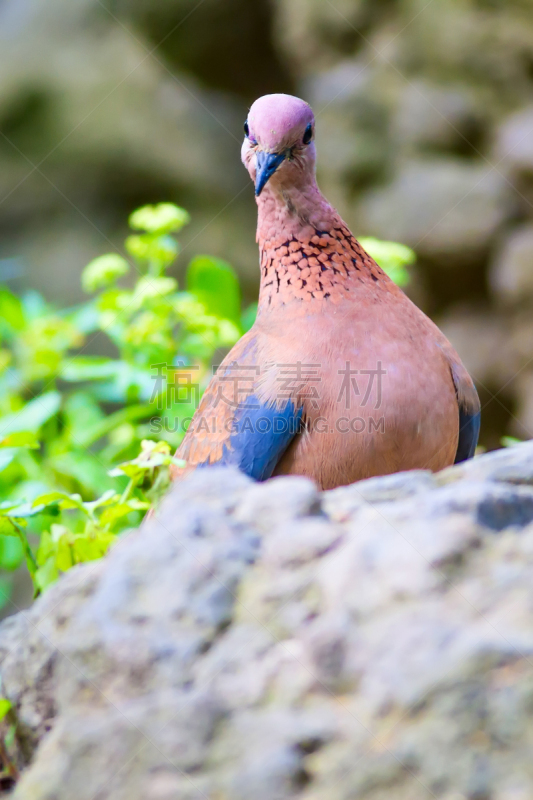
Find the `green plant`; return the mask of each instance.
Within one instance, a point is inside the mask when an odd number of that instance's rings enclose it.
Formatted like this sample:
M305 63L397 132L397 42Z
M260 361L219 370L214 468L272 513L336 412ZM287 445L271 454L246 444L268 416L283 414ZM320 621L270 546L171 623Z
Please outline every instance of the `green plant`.
M0 696L0 732L0 767L0 782L15 783L19 777L19 773L16 765L10 756L10 750L15 739L16 731L16 724L9 717L13 718L12 707L12 703L6 698ZM6 730L5 734L2 730Z
M125 250L130 260L116 253L104 255L91 262L82 273L82 286L93 297L76 308L55 309L34 291L20 298L0 287L0 606L9 601L10 574L25 561L37 592L42 591L73 565L100 558L122 532L139 524L148 507L166 491L173 451L184 437L183 421L191 417L210 376L217 352L229 349L255 321L255 304L241 312L240 283L228 263L208 256L195 256L187 268L184 290L166 273L180 252L176 235L190 218L182 208L166 203L139 209L130 216L131 235L126 239ZM365 245L392 278L403 284L409 279L405 267L415 259L412 251L397 244L365 239ZM108 356L89 355L86 351L96 343Z
M377 262L393 281L401 287L407 286L410 281L410 276L408 267L414 264L416 260L416 256L413 250L405 245L398 243L379 240L371 237L364 237L359 240L361 244L372 257Z
M73 564L99 558L122 531L139 523L150 503L165 490L172 451L184 435L177 422L193 412L217 350L232 347L250 322L241 321L239 283L229 264L203 255L193 259L187 269L185 290L179 291L177 281L165 273L180 251L175 235L188 220L188 213L170 203L141 208L129 217L133 233L124 244L131 261L117 254L104 255L91 262L83 272L82 283L93 299L75 308L57 311L33 291L20 298L0 288L0 564L2 568L0 603L9 599L9 575L24 559L39 592ZM185 401L175 390L176 374L192 376L187 385L195 389ZM85 349L98 338L110 356L87 355ZM159 429L149 422L156 416L160 421Z

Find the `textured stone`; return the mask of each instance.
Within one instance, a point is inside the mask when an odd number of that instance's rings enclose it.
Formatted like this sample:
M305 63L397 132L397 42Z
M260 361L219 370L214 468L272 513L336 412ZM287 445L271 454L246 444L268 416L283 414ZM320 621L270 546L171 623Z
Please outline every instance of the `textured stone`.
M393 184L386 188L373 190L364 196L359 211L360 225L363 230L377 236L407 243L424 256L446 263L446 259L454 259L449 263L466 262L481 257L510 211L507 199L508 188L503 178L489 167L467 164L451 158L433 161L417 160L404 163Z
M514 379L516 372L520 369L522 360L511 337L507 320L494 315L488 308L463 306L453 308L438 320L439 327L462 357L463 363L479 389L488 385L501 386Z
M105 560L73 570L27 611L5 621L0 628L0 669L4 694L12 700L19 725L13 755L24 769L14 800L203 800L207 797L321 800L415 800L486 797L502 800L532 795L533 775L528 743L533 733L533 628L531 624L533 540L533 444L527 443L470 461L434 476L424 472L390 476L319 494L308 480L282 477L258 486L231 470L202 470L175 486L155 518L117 544Z
M490 280L493 291L504 300L522 303L530 302L533 295L533 225L529 224L521 227L513 231L502 243L496 254L490 269Z
M418 81L409 83L398 97L395 117L393 122L395 139L402 145L412 149L432 148L445 150L468 149L468 145L481 125L481 120L477 101L473 93L463 86L438 86L425 81Z
M529 175L533 172L533 106L529 106L517 112L504 120L496 134L495 147L495 157L502 166L512 171Z

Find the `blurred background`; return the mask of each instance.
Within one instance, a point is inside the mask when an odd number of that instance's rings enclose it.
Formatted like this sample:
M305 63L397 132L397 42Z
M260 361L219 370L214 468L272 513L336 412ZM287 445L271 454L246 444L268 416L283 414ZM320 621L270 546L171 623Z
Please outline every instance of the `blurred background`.
M225 0L0 0L0 281L17 293L31 286L60 306L81 300L80 274L89 259L122 247L128 213L141 204L170 200L190 210L193 222L181 235L184 251L174 271L178 278L192 253L205 252L229 260L238 272L248 301L257 293L258 273L253 192L240 160L241 128L251 102L263 93L283 91L300 95L312 104L317 116L320 187L356 233L400 241L414 248L419 258L408 293L447 333L475 378L484 405L481 443L488 448L499 447L502 436L533 437L533 1L525 0Z

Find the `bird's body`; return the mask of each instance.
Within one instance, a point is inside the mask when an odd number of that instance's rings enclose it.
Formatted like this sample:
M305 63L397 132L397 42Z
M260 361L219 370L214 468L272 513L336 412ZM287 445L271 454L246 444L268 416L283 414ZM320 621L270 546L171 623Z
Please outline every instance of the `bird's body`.
M249 131L243 147L243 159L256 183L261 277L258 316L253 328L233 347L209 385L177 455L188 463L184 470L176 470L176 476L196 467L219 463L234 464L259 481L277 474L305 474L325 490L367 477L418 468L437 470L473 454L479 427L479 400L471 379L445 336L401 291L362 248L337 213L320 194L314 178L314 144L304 141L314 123L311 110L303 101L276 94L256 101L248 118Z

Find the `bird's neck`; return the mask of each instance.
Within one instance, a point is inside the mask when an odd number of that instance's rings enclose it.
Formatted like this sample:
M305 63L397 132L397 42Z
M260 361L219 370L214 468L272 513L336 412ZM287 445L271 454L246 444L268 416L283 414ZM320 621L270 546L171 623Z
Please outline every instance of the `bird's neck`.
M312 236L314 230L326 230L334 227L339 218L337 213L320 192L314 176L300 184L287 187L272 182L267 185L257 200L258 208L258 217L257 238L260 249L273 238L273 230L277 239L283 237L287 239L294 238L304 241L307 236Z
M261 278L259 301L260 313L268 308L277 308L297 304L305 312L322 308L325 302L335 304L354 297L355 290L362 284L374 286L380 281L388 281L383 272L362 248L338 214L322 195L314 179L307 184L285 188L268 184L258 199L258 221L257 238L260 252Z

